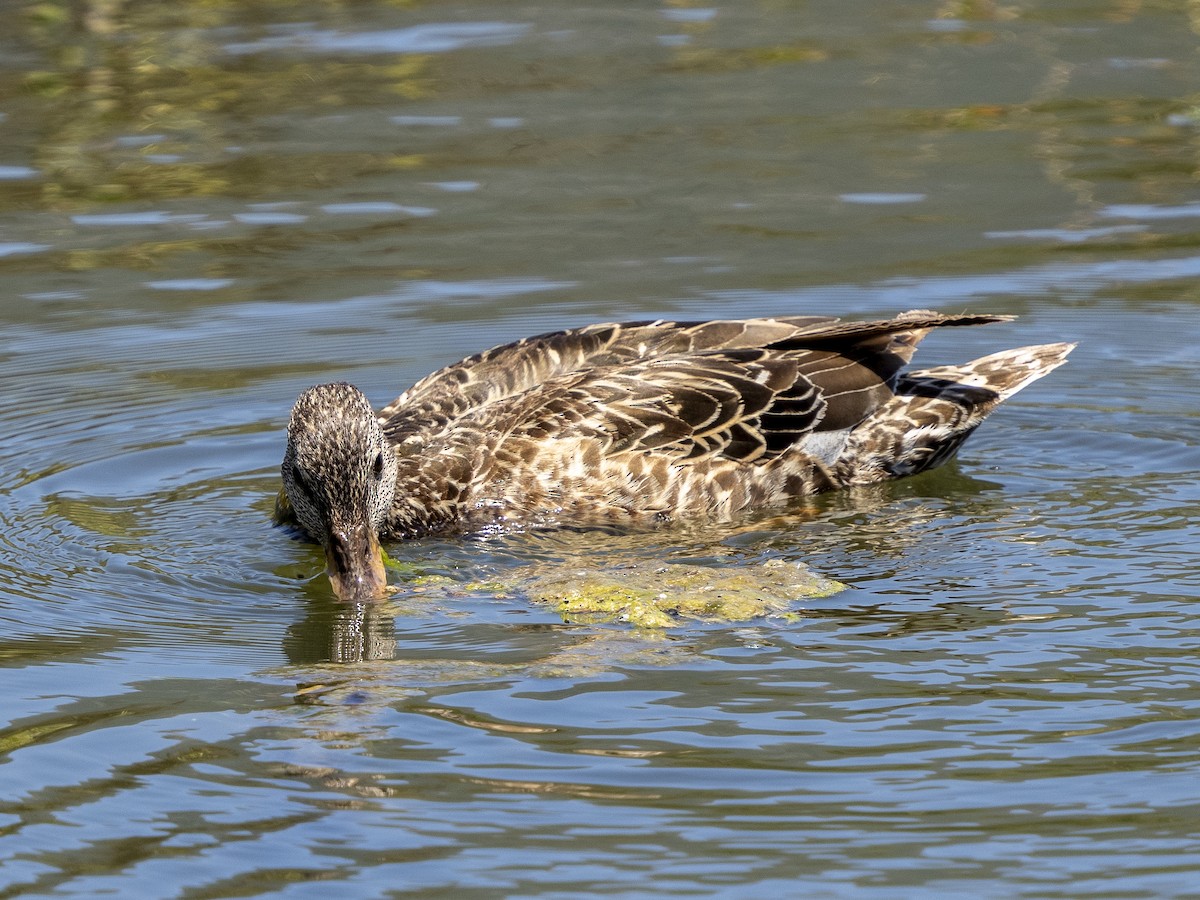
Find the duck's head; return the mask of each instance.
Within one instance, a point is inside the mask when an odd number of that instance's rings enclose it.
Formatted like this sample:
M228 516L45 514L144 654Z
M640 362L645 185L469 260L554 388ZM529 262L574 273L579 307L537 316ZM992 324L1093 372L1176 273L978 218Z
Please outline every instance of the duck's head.
M386 577L378 535L393 502L398 462L366 397L353 385L339 383L314 386L302 393L294 405L288 427L288 443L281 469L284 488L298 524L325 549L327 572L336 595L343 600L378 599L386 592Z

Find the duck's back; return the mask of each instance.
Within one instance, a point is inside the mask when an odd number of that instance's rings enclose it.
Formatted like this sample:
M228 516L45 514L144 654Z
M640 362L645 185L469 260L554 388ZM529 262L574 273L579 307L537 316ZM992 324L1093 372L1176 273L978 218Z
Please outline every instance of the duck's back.
M539 336L489 350L428 376L379 413L387 435L401 451L398 532L424 530L411 521L424 508L436 508L437 527L624 522L706 514L722 517L821 490L909 473L944 461L1001 399L1060 364L1068 349L1008 351L1030 366L1017 380L1007 375L1002 354L978 371L968 366L901 375L919 340L932 328L1004 321L1002 316L949 316L915 310L891 320L857 323L822 317L688 323L660 322L597 325ZM910 452L905 435L918 432L938 446Z

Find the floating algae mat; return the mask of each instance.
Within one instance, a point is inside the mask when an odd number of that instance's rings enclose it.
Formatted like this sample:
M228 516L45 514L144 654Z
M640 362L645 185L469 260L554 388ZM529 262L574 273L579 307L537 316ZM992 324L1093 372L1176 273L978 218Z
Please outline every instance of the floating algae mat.
M606 567L567 561L553 566L552 574L544 567L527 566L508 571L499 579L462 584L434 576L414 578L407 586L425 595L432 592L449 599L456 593L475 593L484 591L505 596L523 596L537 603L552 605L567 623L627 622L640 627L671 627L687 620L709 622L740 622L760 617L796 615L796 601L829 596L845 588L841 583L816 575L801 564L777 559L755 564L731 560L723 567L651 561L628 562Z
M523 589L534 601L553 604L565 620L591 622L624 621L643 627L669 627L687 619L705 621L742 621L764 616L795 614L794 604L799 600L828 596L844 588L843 584L820 577L796 563L774 560L757 564L743 564L721 568L684 564L629 564L606 570L559 571L552 575L535 575Z

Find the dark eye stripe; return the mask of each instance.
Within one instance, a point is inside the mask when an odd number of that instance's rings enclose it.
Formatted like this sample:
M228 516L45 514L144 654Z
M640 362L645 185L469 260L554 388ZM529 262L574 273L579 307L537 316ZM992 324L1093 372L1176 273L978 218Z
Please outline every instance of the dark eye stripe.
M375 479L378 480L382 478L384 463L383 453L379 453L375 458L373 466L373 470Z

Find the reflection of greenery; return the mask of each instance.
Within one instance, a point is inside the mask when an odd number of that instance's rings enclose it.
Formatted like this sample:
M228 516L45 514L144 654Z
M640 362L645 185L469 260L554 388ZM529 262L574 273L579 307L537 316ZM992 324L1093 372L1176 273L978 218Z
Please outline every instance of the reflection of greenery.
M310 58L295 62L225 55L220 40L224 26L278 22L283 4L276 2L244 3L213 0L167 4L126 4L118 0L93 0L82 5L48 2L29 4L21 21L27 42L41 50L48 65L24 75L23 88L41 107L37 115L44 129L36 159L45 177L43 198L52 203L102 202L144 198L227 195L234 186L261 182L244 177L255 164L238 149L245 139L240 126L291 110L387 104L428 95L427 54L390 55L362 59ZM357 160L331 153L326 176L350 177L412 165L413 157L359 152ZM337 19L348 4L324 2L319 15ZM313 14L306 6L287 4L287 15ZM276 159L265 174L278 181L280 167ZM145 141L127 140L130 135L146 135Z
M694 48L684 47L675 53L670 69L678 71L712 72L735 71L773 66L822 61L828 57L827 51L815 46L804 44L790 44L736 49Z
M48 500L48 508L53 514L79 527L100 535L121 540L129 540L150 534L149 529L139 523L141 510L135 503L125 504L114 503L108 507L103 506L96 499L57 495Z
M23 728L14 728L0 733L0 757L5 757L17 750L41 742L43 738L47 737L57 732L73 727L75 723L69 722L57 722Z
M296 685L295 700L306 705L339 707L350 701L369 711L382 703L405 702L415 695L427 694L429 687L456 682L493 682L508 678L585 678L608 672L622 666L665 667L696 660L696 650L686 642L674 640L655 630L580 629L568 626L556 626L561 631L544 633L546 650L532 659L507 660L488 658L437 658L397 656L395 643L382 655L311 657L289 654L291 665L266 673ZM477 718L461 723L486 730L511 732L520 726ZM448 719L455 713L441 713L429 707L422 710Z
M1004 21L1018 18L1020 14L1019 7L998 4L991 0L947 0L941 4L936 13L936 19L956 19L966 21Z

